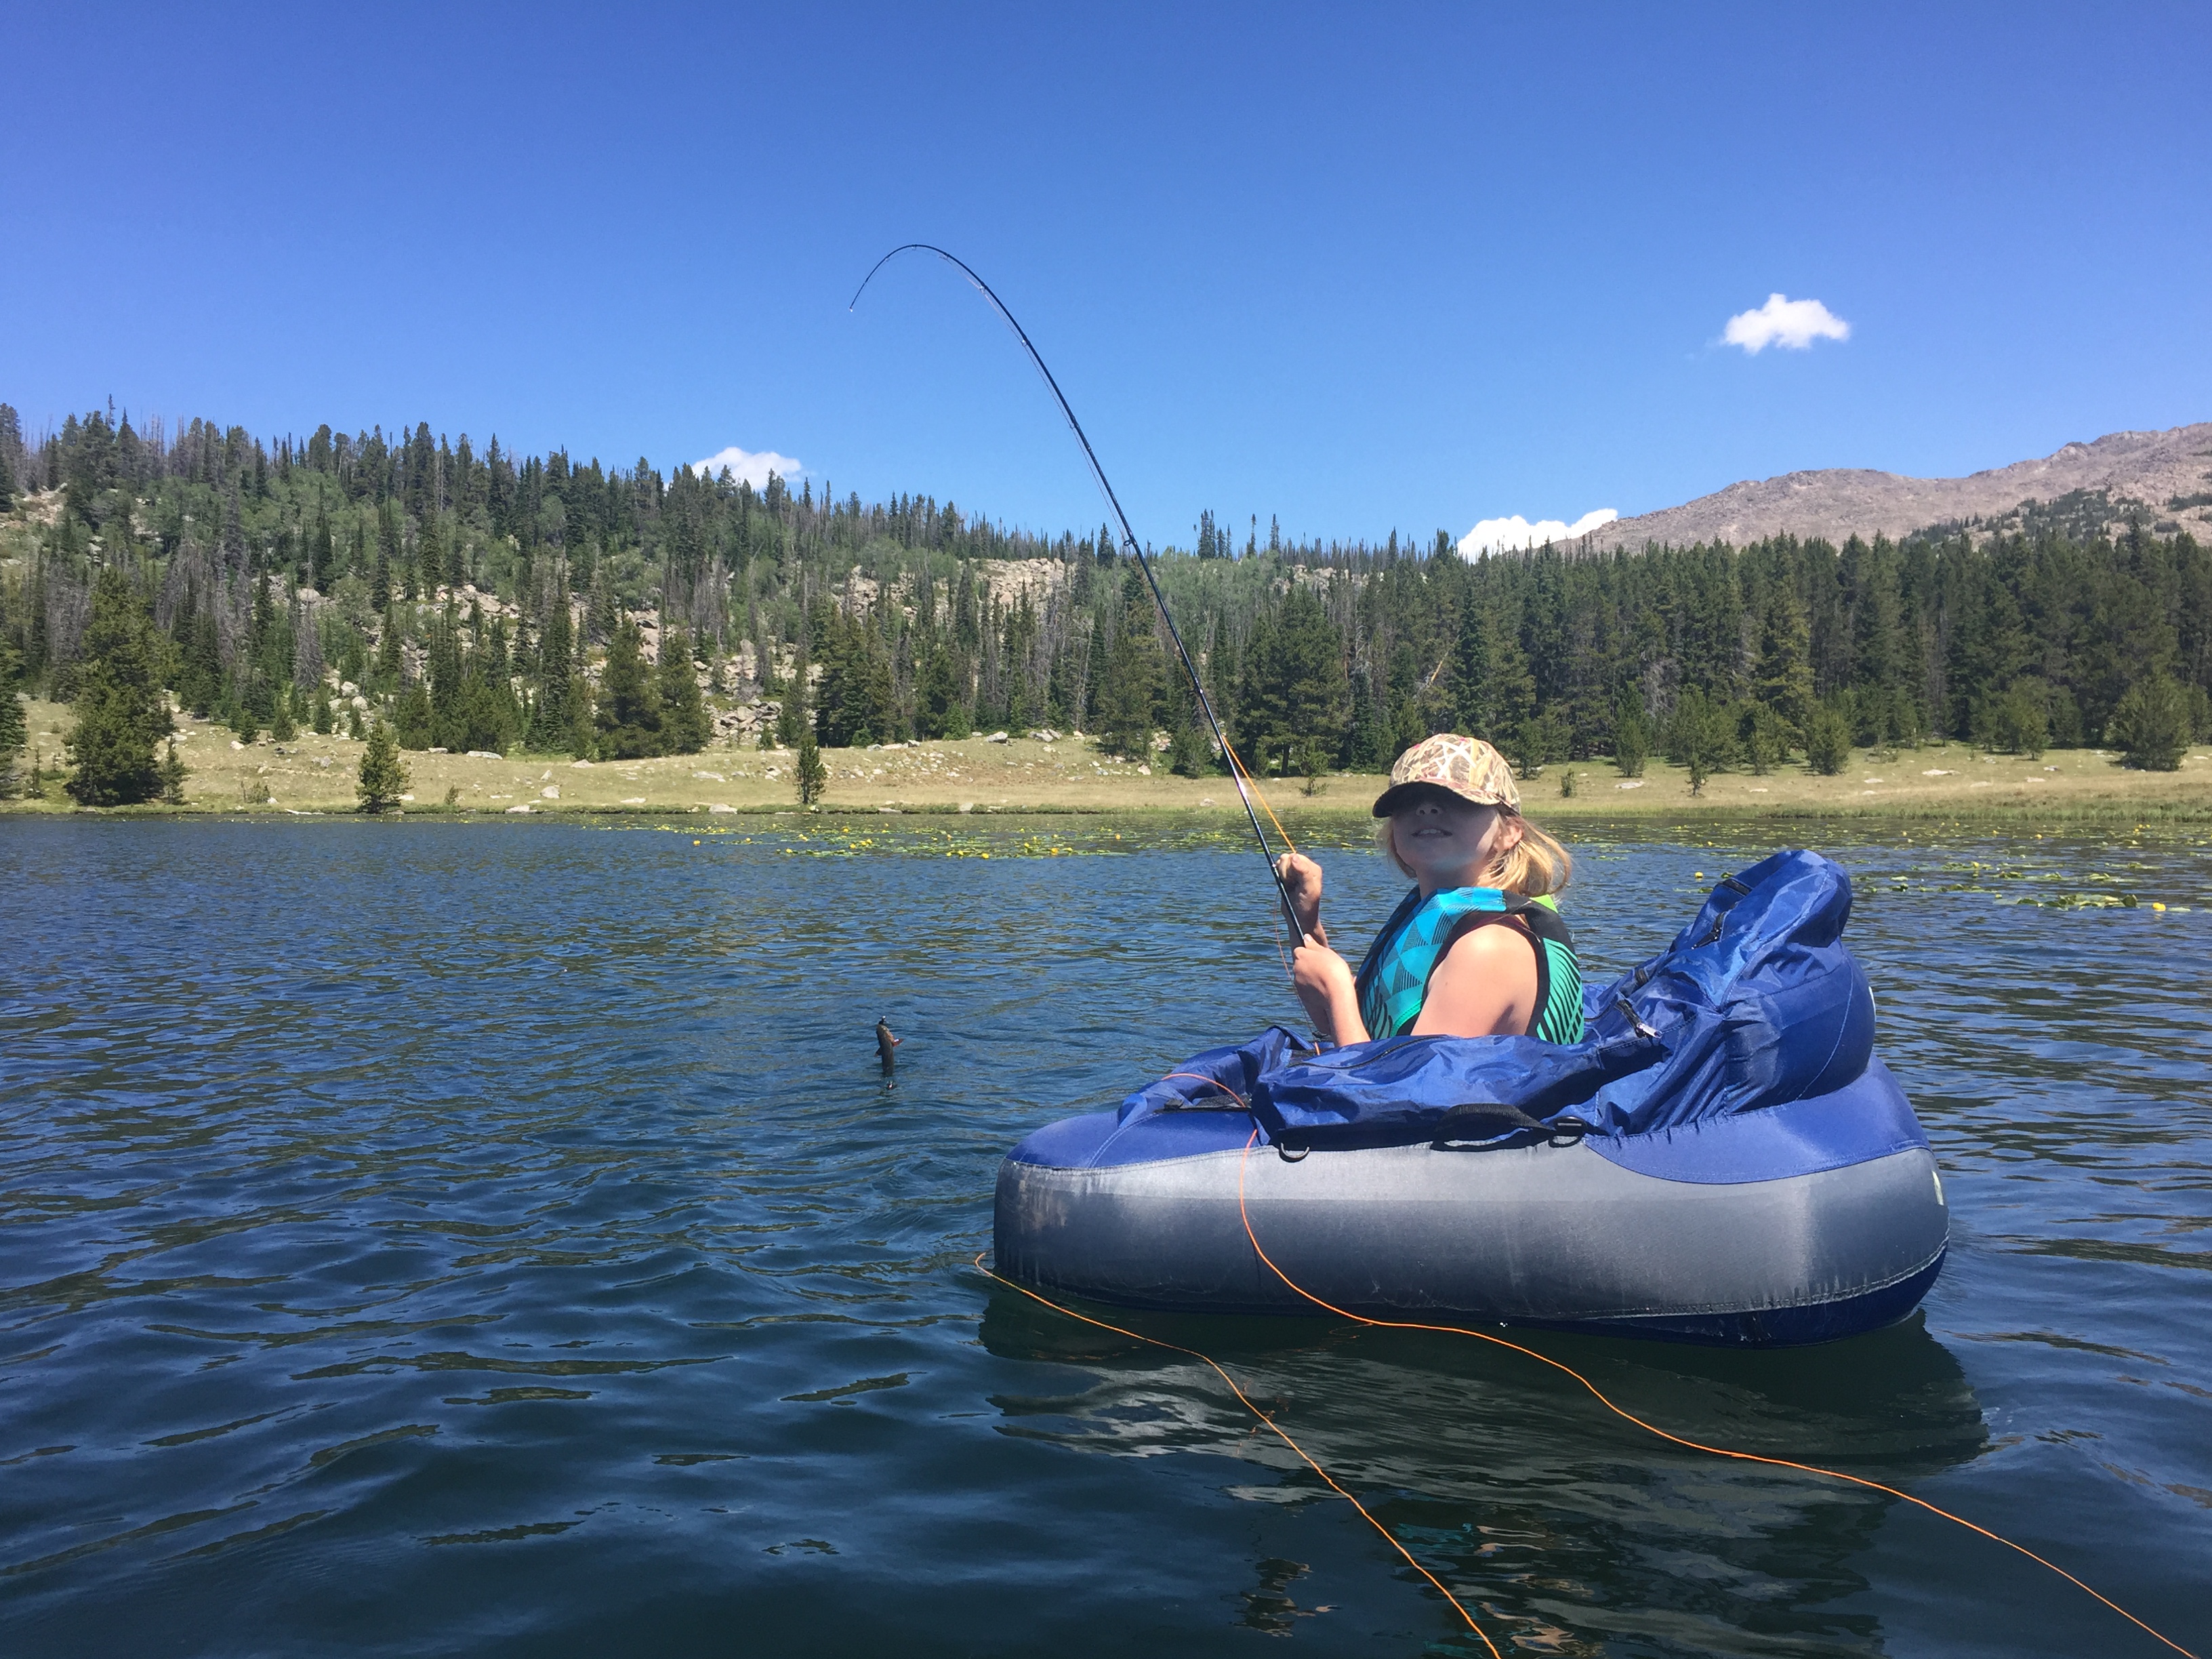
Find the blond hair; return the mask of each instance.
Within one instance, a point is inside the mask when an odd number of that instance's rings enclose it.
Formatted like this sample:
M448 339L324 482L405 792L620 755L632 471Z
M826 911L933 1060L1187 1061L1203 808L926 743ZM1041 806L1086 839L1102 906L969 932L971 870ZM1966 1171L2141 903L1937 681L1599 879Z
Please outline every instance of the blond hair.
M1501 806L1500 812L1518 819L1522 830L1520 841L1495 857L1482 884L1529 898L1560 892L1571 878L1572 860L1565 847L1525 817ZM1408 879L1415 878L1415 873L1400 857L1395 844L1393 817L1379 820L1376 834L1379 848Z

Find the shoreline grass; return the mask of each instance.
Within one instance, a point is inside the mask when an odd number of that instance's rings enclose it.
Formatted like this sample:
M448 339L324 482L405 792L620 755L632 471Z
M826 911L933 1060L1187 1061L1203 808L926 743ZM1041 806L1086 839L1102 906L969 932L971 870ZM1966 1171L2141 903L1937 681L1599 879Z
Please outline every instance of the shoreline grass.
M2038 758L1989 755L1949 743L1881 757L1858 750L1842 774L1822 778L1789 764L1761 775L1738 769L1711 775L1694 796L1686 771L1654 757L1639 780L1624 779L1605 761L1551 765L1522 783L1523 809L1539 821L1586 833L1608 823L1651 828L1663 822L1705 826L1746 821L1947 822L2033 830L2107 824L2212 825L2212 751L2194 744L2177 773L2133 772L2098 750L2053 750ZM975 738L823 752L830 773L828 795L811 817L1134 817L1242 826L1245 817L1232 781L1222 775L1190 780L1104 759L1086 741L1018 738L998 744ZM715 746L696 755L583 763L556 757L404 753L412 783L400 810L411 816L747 818L798 814L791 753ZM241 745L226 728L180 716L179 750L188 766L185 804L88 811L68 800L52 769L40 795L0 803L0 814L109 817L326 815L354 812L362 743L303 732L291 743ZM1365 823L1384 777L1338 773L1310 796L1297 778L1268 781L1267 797L1283 820L1344 832ZM31 744L45 768L58 769L71 714L64 705L29 703ZM1574 794L1562 795L1562 775L1572 773Z

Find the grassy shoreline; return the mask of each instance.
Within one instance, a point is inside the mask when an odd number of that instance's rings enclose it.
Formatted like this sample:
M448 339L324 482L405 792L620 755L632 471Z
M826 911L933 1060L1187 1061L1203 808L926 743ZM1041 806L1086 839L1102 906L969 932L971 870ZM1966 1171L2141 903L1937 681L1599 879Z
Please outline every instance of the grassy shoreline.
M2071 823L2212 823L2212 751L2195 744L2177 773L2131 772L2096 750L2055 750L2038 758L1986 755L1954 743L1876 757L1862 750L1839 775L1820 778L1790 764L1762 776L1741 770L1716 774L1692 796L1686 771L1654 757L1640 780L1624 780L1607 762L1553 764L1523 783L1523 807L1534 817L1570 828L1765 819L2011 823L2028 830ZM997 744L978 738L823 752L831 776L818 816L899 815L997 817L1132 817L1242 825L1244 812L1229 778L1186 779L1103 759L1085 741L1019 738ZM696 817L706 821L796 813L792 754L714 746L697 755L586 763L547 756L501 757L417 752L404 756L413 778L405 813L472 817ZM226 728L180 717L179 751L188 765L185 805L108 809L95 816L294 816L353 813L362 743L302 732L292 743L240 745ZM1346 831L1365 820L1385 778L1340 773L1309 797L1298 779L1270 781L1267 796L1284 820ZM66 707L36 702L27 707L33 745L47 768L58 766L70 716ZM42 795L0 803L0 816L82 814L50 771ZM1561 794L1562 775L1572 773L1574 794Z

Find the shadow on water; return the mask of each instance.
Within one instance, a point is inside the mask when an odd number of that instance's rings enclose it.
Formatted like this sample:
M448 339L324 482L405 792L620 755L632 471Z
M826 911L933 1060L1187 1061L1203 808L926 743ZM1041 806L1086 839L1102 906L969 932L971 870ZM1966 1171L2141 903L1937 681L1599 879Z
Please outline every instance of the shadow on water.
M1084 1305L1079 1310L1209 1356L1471 1607L1481 1607L1492 1637L1547 1650L1573 1632L1633 1634L1678 1652L1866 1651L1880 1633L1873 1614L1838 1605L1868 1589L1861 1559L1896 1499L1807 1474L1719 1459L1668 1443L1612 1415L1570 1379L1508 1349L1439 1334L1373 1331L1322 1320L1213 1320ZM1977 1458L1990 1443L1981 1409L1960 1364L1917 1316L1891 1330L1816 1348L1759 1354L1516 1330L1500 1334L1574 1368L1626 1408L1683 1437L1906 1486ZM994 1287L981 1326L982 1342L999 1357L1055 1367L1064 1387L993 1397L1003 1434L1111 1456L1208 1455L1237 1461L1221 1490L1243 1502L1292 1506L1341 1501L1243 1408L1205 1364L1066 1318L1015 1291ZM1304 1564L1266 1556L1254 1560L1245 1622L1285 1635L1303 1612L1288 1591Z

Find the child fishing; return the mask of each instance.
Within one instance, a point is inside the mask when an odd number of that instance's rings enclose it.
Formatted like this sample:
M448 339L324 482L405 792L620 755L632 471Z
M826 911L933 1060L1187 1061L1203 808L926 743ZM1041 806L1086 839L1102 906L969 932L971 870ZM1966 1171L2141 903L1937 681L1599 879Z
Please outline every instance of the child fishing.
M1531 1035L1553 1042L1577 1042L1583 1035L1580 974L1572 940L1553 896L1569 880L1572 860L1559 843L1522 816L1510 768L1492 744L1449 732L1431 737L1401 754L1373 809L1382 850L1415 885L1392 914L1358 972L1330 945L1320 917L1323 878L1320 865L1302 854L1285 854L1274 866L1307 939L1292 957L1293 982L1320 1036L1340 1045L1407 1034L1466 1036Z

